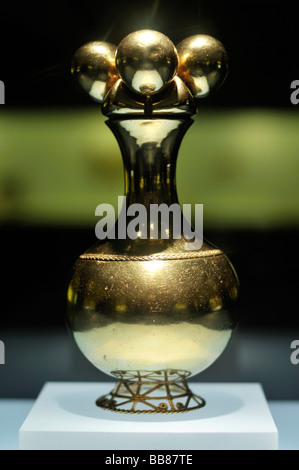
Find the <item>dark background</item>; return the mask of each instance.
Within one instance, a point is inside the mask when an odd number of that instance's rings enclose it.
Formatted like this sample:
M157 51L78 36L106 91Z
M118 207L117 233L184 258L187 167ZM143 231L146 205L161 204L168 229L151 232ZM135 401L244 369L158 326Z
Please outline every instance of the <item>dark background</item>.
M261 107L297 110L290 102L290 82L299 78L298 61L299 50L298 9L296 2L266 1L220 2L201 1L105 2L91 0L87 2L64 2L20 3L6 2L1 7L2 27L0 32L1 46L0 78L4 81L6 89L6 108L90 107L95 105L75 88L69 72L69 61L75 50L89 40L107 40L117 44L128 32L145 27L161 30L176 43L187 36L198 33L214 35L224 43L230 55L230 74L223 89L203 102L203 107L236 107L240 108ZM33 328L64 327L65 301L67 286L72 266L78 255L95 242L93 228L35 225L8 222L1 225L1 266L2 275L0 328ZM299 222L292 227L279 226L268 230L205 228L205 237L222 248L233 261L241 281L241 325L264 330L288 328L298 332L298 310L297 305L298 277L297 270L299 259L296 247L299 235Z
M298 2L285 1L245 0L241 2L196 0L182 1L155 0L147 1L101 1L89 0L88 2L76 1L68 2L64 1L22 2L5 2L1 6L1 52L0 75L6 86L7 107L90 106L89 100L75 89L69 73L69 62L74 51L84 43L94 40L106 40L116 44L127 34L137 29L149 28L163 31L176 44L189 35L201 33L214 36L224 43L230 57L230 74L224 89L204 102L203 106L245 106L290 107L290 83L298 77L299 36L298 31Z

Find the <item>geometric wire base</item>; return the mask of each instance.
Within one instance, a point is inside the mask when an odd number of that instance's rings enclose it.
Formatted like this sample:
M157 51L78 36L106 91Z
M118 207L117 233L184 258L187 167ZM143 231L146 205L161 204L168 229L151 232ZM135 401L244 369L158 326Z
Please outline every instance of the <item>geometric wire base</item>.
M161 413L168 414L185 412L201 408L205 405L205 400L191 392L185 380L191 373L183 370L171 370L165 369L158 371L116 371L111 373L120 379L119 381L110 393L101 397L96 401L96 405L104 409L122 413L138 414Z

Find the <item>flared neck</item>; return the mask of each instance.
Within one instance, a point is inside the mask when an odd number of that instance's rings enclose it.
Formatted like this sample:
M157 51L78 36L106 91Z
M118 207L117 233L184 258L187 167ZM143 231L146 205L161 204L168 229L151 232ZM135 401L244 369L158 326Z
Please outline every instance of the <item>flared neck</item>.
M121 150L124 164L126 207L136 203L142 204L148 208L150 204L169 204L178 203L175 178L177 153L183 137L193 121L191 117L169 118L162 117L153 119L121 119L115 120L109 119L106 123L115 135Z

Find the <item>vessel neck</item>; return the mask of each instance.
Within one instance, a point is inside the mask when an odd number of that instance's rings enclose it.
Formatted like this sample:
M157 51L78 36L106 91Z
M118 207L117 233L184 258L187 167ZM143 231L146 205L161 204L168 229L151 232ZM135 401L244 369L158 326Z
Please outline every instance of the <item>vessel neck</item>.
M178 202L175 177L177 154L184 134L193 122L191 117L175 119L171 118L139 119L128 119L108 120L107 124L114 134L119 144L122 154L124 164L125 190L126 203L127 207L135 203L143 204L147 209L152 204L165 204L170 205Z

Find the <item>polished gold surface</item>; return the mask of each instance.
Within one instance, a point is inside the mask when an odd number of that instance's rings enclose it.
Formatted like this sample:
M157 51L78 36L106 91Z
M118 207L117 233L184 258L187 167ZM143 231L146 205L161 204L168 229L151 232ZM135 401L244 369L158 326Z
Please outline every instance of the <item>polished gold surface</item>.
M72 61L71 72L80 87L91 96L94 100L104 104L103 113L110 117L113 113L126 114L132 113L149 115L182 112L196 113L193 99L205 97L220 87L227 75L228 69L228 57L224 46L216 39L206 35L194 35L183 40L175 47L169 38L160 32L149 30L141 30L132 33L125 37L117 47L107 42L91 42L84 45L75 52Z
M169 38L163 34L159 32L151 30L141 30L132 33L125 37L120 43L117 49L116 58L116 64L119 74L124 82L135 91L146 95L160 91L165 85L171 81L176 72L178 61L177 55L175 47Z
M69 322L76 341L83 354L99 369L110 375L116 370L142 370L181 369L189 371L191 376L201 372L212 364L224 350L236 324L237 316L235 304L238 288L236 278L227 259L222 255L185 260L119 261L97 261L80 259L77 263L74 277L70 285L68 295L70 303Z
M174 78L162 91L150 96L142 95L133 92L119 79L107 95L102 108L103 114L109 117L117 115L144 115L149 118L153 116L173 115L174 113L191 115L196 113L196 108L194 102L193 96L188 88L179 77L175 76Z
M180 412L201 407L205 402L192 394L184 382L187 377L197 374L211 365L224 350L237 323L237 303L239 283L232 265L222 251L204 241L201 249L190 249L182 231L178 234L174 232L174 225L171 221L167 228L160 226L158 239L150 238L151 224L140 224L134 240L126 236L100 241L80 256L75 265L68 291L68 324L81 351L95 366L109 375L120 378L120 382L112 392L97 401L98 406L120 412ZM218 85L226 67L219 42L205 36L201 43L190 38L179 44L179 52L191 50L191 59L179 64L179 76L174 76L177 64L176 50L170 40L160 33L153 31L138 31L125 38L117 49L116 60L120 76L105 97L103 111L110 119L106 122L118 141L124 162L126 207L140 202L148 211L152 204L178 204L175 177L176 159L181 140L193 121L191 115L195 113L194 97L204 95L204 88L199 89L195 78L205 76L209 92ZM115 225L115 234L122 227L123 211ZM167 395L160 394L161 386Z
M179 61L177 74L189 88L195 98L203 98L220 87L227 75L228 71L228 58L226 50L220 41L208 35L194 35L183 40L177 46Z
M75 53L72 60L71 71L73 76L82 89L95 101L102 103L107 93L119 77L115 64L115 60L116 46L107 42L89 42L78 49Z
M115 372L115 377L121 379L110 393L99 398L96 403L99 407L117 412L126 413L148 414L153 413L161 413L166 414L181 413L201 408L205 405L205 401L200 397L192 393L187 384L185 379L190 375L187 371L166 370L149 372L137 370L139 371L125 371Z

